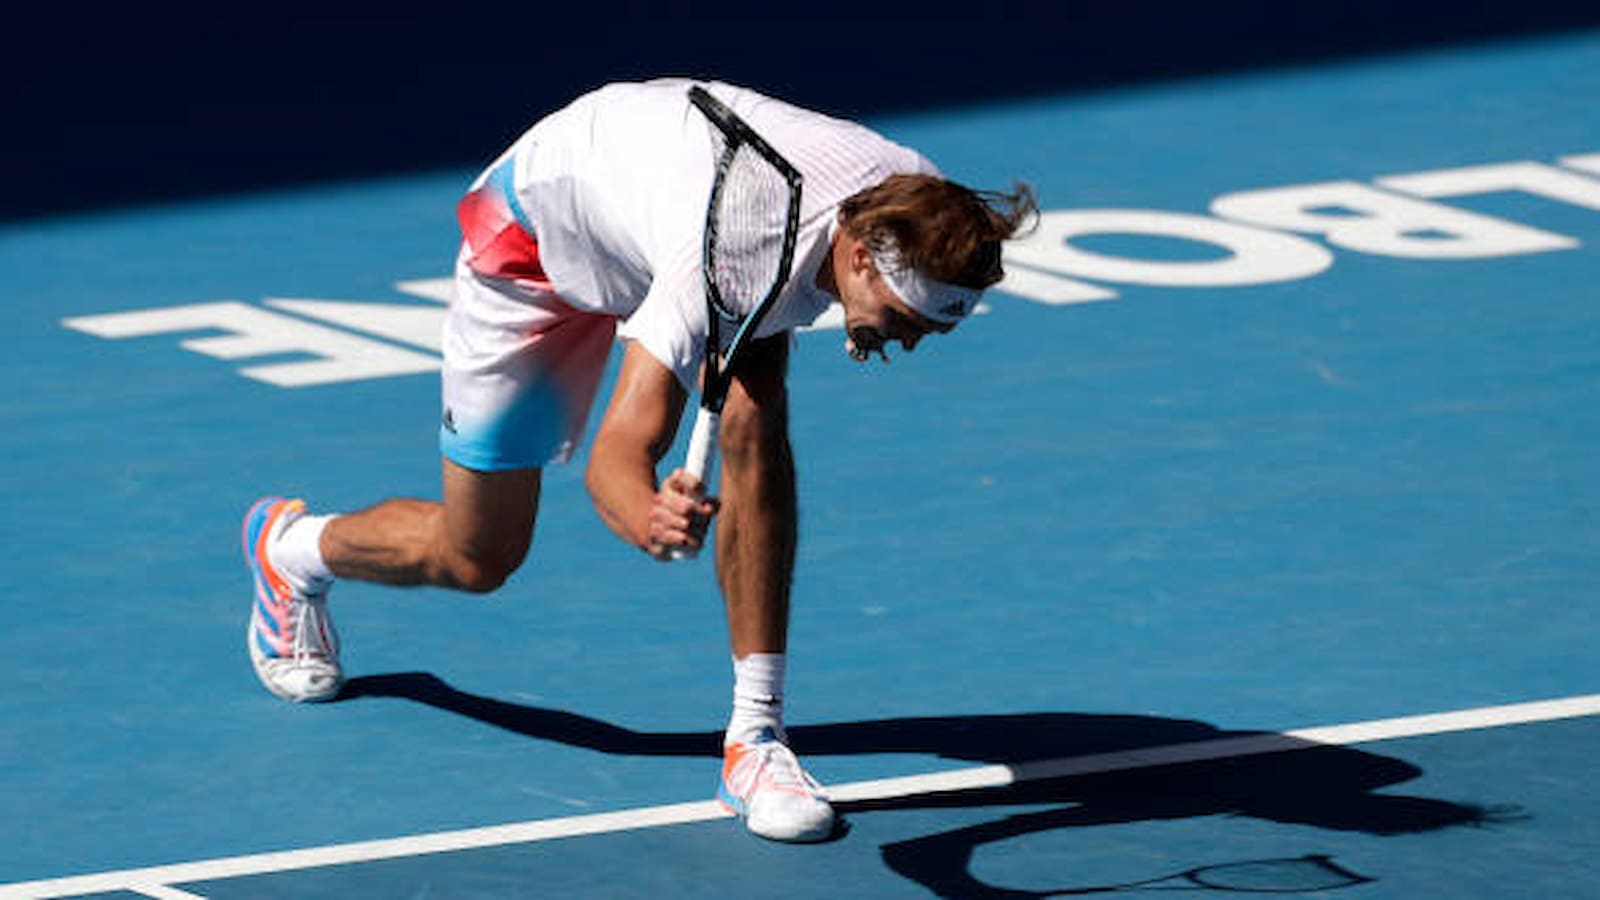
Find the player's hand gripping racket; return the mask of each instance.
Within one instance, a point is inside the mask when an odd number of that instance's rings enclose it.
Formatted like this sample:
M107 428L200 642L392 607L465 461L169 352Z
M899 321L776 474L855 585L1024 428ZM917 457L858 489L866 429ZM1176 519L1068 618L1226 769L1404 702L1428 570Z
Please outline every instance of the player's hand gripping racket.
M729 108L698 85L689 89L689 100L710 121L716 168L705 219L702 264L708 325L700 401L685 463L685 470L707 485L713 469L721 413L736 365L789 277L798 230L802 183L801 174ZM671 551L674 559L694 557L698 551L685 547ZM732 329L732 338L723 346L724 329Z

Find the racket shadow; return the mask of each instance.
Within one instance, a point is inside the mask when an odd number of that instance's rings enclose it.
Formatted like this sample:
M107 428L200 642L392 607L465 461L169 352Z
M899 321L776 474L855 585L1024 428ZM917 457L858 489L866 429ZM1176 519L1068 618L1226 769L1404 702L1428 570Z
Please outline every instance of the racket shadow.
M1517 816L1513 810L1383 792L1423 774L1415 764L1355 748L1299 742L1266 732L1227 730L1200 721L1130 715L1036 713L903 718L791 727L791 743L804 756L904 753L1012 767L1022 774L1050 769L1041 763L1084 758L1104 761L1079 774L1023 780L1006 787L913 794L835 803L844 815L894 810L1055 805L971 826L887 845L881 851L888 867L942 896L1016 897L1105 892L1109 888L1067 888L1041 894L999 888L979 882L970 874L970 859L979 846L1044 831L1220 815L1246 816L1267 821L1386 836L1505 821ZM432 674L416 672L358 677L347 683L340 702L377 698L403 699L532 738L618 755L721 758L721 732L641 732L572 712L522 705L460 691ZM1154 765L1139 762L1156 748L1256 746L1257 738L1271 751Z

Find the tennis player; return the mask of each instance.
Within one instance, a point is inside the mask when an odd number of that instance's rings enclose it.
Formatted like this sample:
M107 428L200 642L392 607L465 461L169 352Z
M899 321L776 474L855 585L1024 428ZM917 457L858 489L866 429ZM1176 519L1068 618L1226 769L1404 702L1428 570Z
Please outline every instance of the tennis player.
M601 87L535 124L478 177L458 207L463 236L443 338L442 503L396 498L348 515L311 514L303 501L267 497L250 508L243 525L244 552L256 586L248 644L255 671L269 691L291 701L331 700L343 684L338 638L328 612L328 592L336 578L490 592L523 563L534 530L543 466L567 460L578 444L615 336L626 341L621 371L590 452L585 482L601 518L625 541L664 561L683 548L699 549L714 516L716 565L731 637L735 686L719 798L761 837L786 841L824 840L836 827L828 799L787 746L782 716L789 600L797 532L794 464L788 436L785 381L791 333L837 302L844 308L849 353L860 362L898 342L908 352L927 334L948 332L973 310L983 289L1001 279L1001 246L1036 209L1025 187L1010 194L975 192L945 179L928 159L865 128L719 82L704 85L798 168L804 179L801 227L790 278L735 373L722 418L720 499L682 469L657 478L700 368L708 322L700 267L704 218L714 167L710 129L686 97L689 81L666 79Z

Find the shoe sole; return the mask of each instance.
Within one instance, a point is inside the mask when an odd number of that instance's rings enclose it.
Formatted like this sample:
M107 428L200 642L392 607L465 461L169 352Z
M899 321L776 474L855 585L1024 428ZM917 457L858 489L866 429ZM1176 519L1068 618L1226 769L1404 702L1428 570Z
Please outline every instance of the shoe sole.
M727 789L726 782L720 780L715 799L722 809L743 821L748 832L756 837L773 842L803 844L825 842L839 832L840 820L836 814L830 821L827 828L817 832L811 832L789 836L780 836L763 834L751 828L745 804Z
M253 635L254 621L246 635L248 650L257 679L268 691L278 698L295 703L315 703L326 702L336 699L342 690L344 679L340 677L329 692L314 694L295 694L280 688L263 674L265 664L273 659L262 654Z

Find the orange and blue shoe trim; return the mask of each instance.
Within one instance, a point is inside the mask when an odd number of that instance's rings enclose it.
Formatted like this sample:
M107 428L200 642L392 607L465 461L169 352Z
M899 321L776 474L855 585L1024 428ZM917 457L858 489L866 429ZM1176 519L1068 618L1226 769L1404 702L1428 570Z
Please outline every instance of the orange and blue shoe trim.
M781 741L771 729L763 729L755 741L734 743L725 745L723 766L716 797L720 805L730 812L741 817L748 816L748 808L745 798L753 794L756 787L763 777L762 764L758 762L741 767L762 743ZM805 793L798 789L791 789L796 793Z
M751 751L748 744L731 744L724 747L724 763L716 795L717 802L729 812L740 817L747 817L748 811L744 800L732 792L729 782L740 761Z
M288 658L294 655L293 612L294 590L270 562L267 551L268 540L278 522L286 515L297 516L305 510L303 501L268 496L256 502L245 515L242 530L242 550L253 577L255 592L255 614L253 618L252 639L260 652L268 658Z

